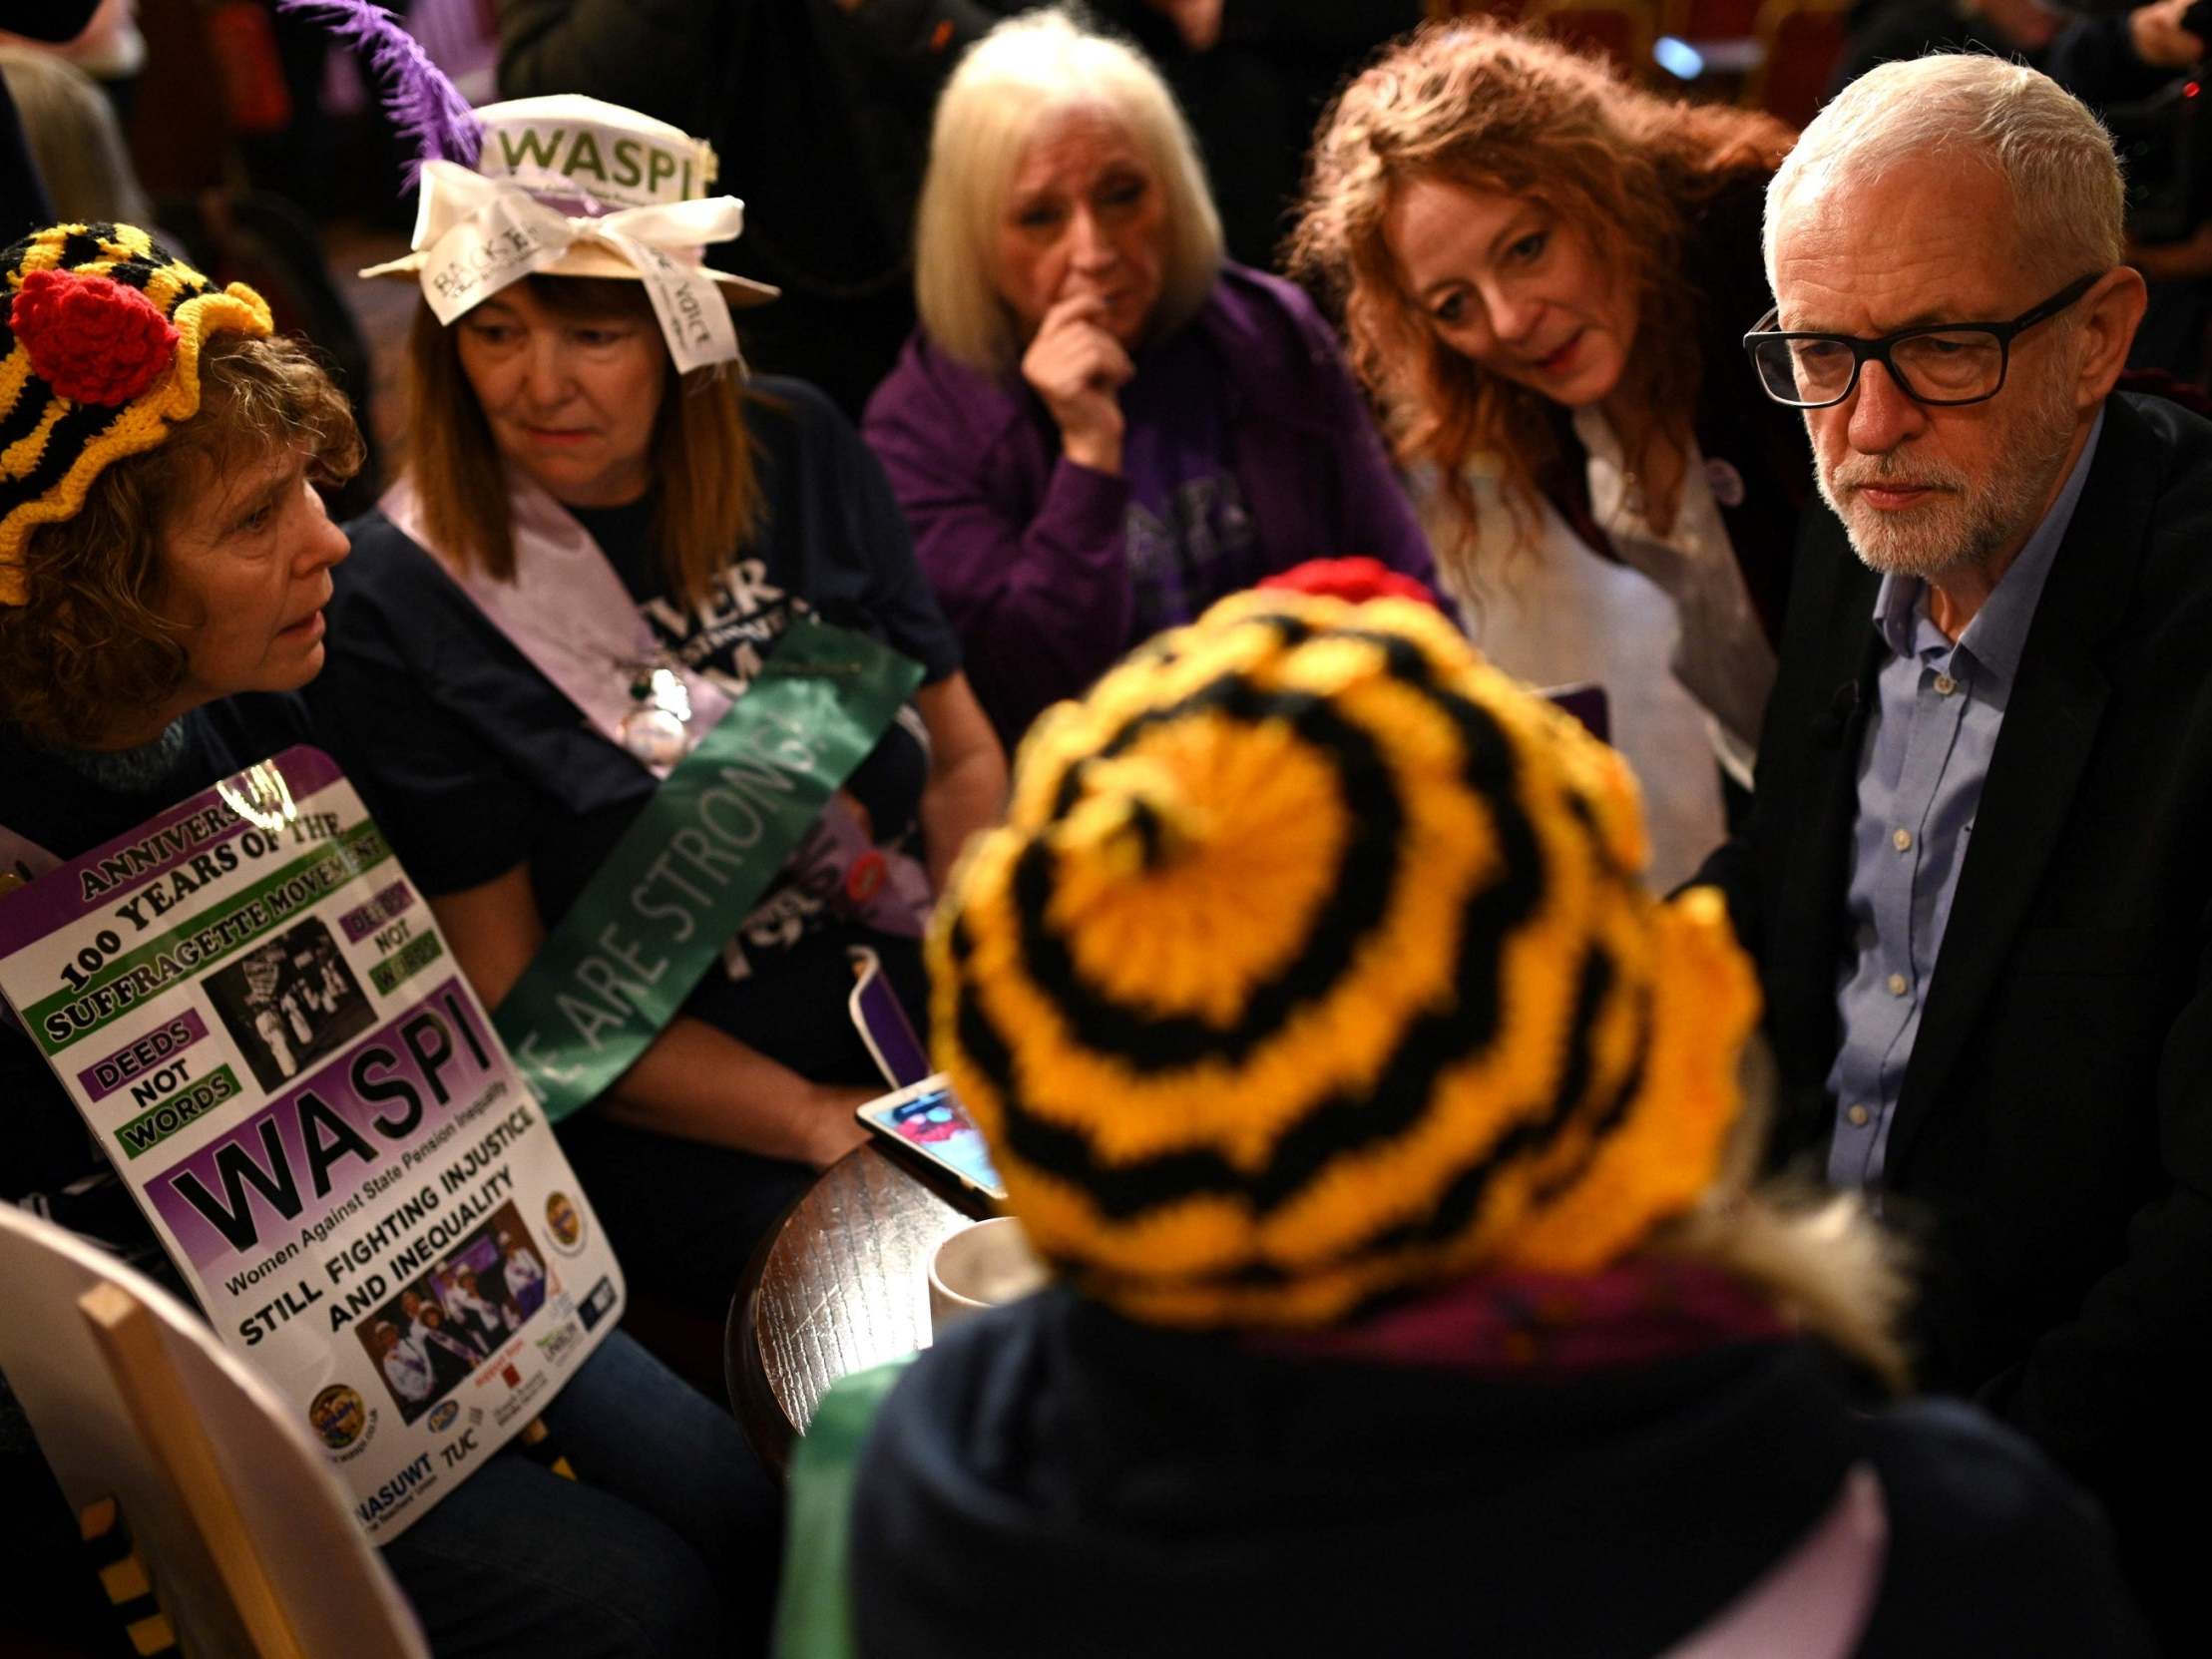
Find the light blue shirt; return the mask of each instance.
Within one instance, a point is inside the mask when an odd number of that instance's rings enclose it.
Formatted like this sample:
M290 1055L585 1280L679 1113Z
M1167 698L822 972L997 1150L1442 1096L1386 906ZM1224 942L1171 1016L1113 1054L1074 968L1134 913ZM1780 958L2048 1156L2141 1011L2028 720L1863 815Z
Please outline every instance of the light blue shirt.
M1837 1002L1842 1041L1826 1084L1838 1108L1827 1163L1831 1183L1879 1191L1898 1095L1934 975L1981 795L2042 587L2073 514L2102 432L2102 412L2050 509L1955 643L1928 618L1926 585L1918 579L1886 574L1878 591L1873 623L1888 648L1859 758L1858 811L1846 908L1851 935L1838 972Z

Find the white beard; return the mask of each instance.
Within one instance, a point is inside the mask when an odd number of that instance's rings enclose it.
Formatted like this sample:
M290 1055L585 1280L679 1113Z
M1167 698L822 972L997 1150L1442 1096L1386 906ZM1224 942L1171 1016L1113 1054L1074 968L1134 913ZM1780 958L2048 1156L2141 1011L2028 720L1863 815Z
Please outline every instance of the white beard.
M2005 543L2026 533L2054 487L2073 434L2073 410L2067 390L2053 374L2050 385L2012 422L1995 471L1979 484L1961 470L1913 455L1910 443L1881 455L1852 454L1834 466L1820 465L1816 476L1821 495L1843 523L1857 557L1872 570L1927 581L1956 571L1985 566ZM1855 487L1906 477L1940 492L1906 512L1883 512L1862 501Z

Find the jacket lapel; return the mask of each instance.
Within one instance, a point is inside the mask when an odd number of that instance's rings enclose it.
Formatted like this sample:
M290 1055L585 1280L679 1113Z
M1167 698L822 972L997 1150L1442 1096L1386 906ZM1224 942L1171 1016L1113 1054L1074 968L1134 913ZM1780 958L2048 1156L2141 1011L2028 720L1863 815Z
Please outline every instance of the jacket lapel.
M1822 542L1829 579L1817 603L1822 621L1817 654L1821 669L1785 712L1779 697L1768 717L1790 723L1766 735L1769 749L1794 748L1803 777L1797 787L1783 791L1797 805L1783 833L1785 851L1770 887L1771 914L1765 926L1770 1021L1792 1102L1803 1108L1778 1127L1778 1148L1811 1143L1824 1133L1821 1084L1837 1042L1836 969L1844 944L1842 895L1848 882L1851 834L1856 815L1857 762L1872 702L1882 646L1871 618L1879 578L1859 563L1843 540L1841 527L1830 520L1821 530L1833 533L1833 549ZM1817 1056L1817 1069L1798 1076L1786 1062L1789 1055ZM1821 582L1816 563L1799 574L1800 583Z
M2110 685L2097 651L2122 622L2145 540L2144 523L2156 492L2139 461L2156 439L2118 398L2110 399L2098 453L2037 604L2013 692L1989 769L1922 1021L1902 1086L1886 1159L1890 1171L1900 1171L1930 1113L1949 1095L1960 1051L1996 989L1998 975L2031 906L2073 805L2077 783L2092 753Z

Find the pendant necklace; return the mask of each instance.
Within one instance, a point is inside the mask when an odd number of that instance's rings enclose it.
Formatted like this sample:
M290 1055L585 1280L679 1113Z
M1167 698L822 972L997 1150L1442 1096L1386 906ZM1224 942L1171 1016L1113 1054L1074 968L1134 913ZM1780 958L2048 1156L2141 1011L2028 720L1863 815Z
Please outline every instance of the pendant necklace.
M689 727L693 712L687 687L664 653L651 659L620 661L616 665L629 675L630 708L619 722L618 733L626 750L652 768L673 767L691 747L692 737Z

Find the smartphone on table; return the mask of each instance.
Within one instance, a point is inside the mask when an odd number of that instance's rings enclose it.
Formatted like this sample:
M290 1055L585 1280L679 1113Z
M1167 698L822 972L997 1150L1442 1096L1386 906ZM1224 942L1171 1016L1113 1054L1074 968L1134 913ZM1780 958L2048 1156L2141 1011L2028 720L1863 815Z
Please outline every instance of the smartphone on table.
M857 1107L859 1120L871 1129L948 1172L967 1189L1001 1204L1007 1196L984 1139L941 1072Z

